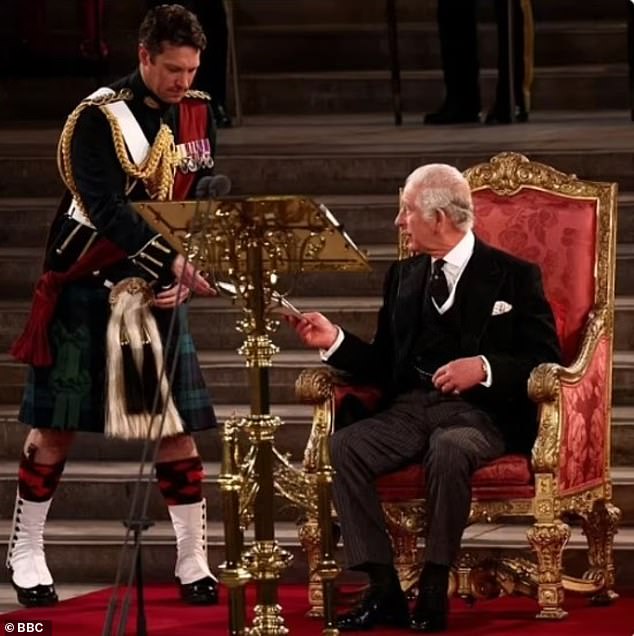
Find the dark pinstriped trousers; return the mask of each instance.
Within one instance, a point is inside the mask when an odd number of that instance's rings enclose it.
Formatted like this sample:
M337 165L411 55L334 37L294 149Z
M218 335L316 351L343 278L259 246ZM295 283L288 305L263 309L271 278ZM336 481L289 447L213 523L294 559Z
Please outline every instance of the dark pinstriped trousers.
M503 436L488 415L458 397L442 395L436 391L415 390L397 397L387 409L335 432L331 439L332 462L336 472L333 484L333 497L341 527L348 568L357 568L366 563L391 564L393 560L392 549L374 482L377 477L419 461L424 463L426 478L426 493L427 529L425 560L450 566L457 556L463 531L467 524L471 499L470 478L475 469L504 453Z

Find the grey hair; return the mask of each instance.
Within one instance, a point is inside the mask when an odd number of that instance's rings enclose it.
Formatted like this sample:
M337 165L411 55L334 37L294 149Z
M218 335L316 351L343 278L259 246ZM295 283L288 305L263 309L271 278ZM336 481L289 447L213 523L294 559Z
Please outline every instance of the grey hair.
M473 203L469 185L461 172L454 167L446 164L435 163L421 166L413 171L407 178L405 182L405 187L413 191L416 206L424 217L431 218L438 209L445 212L456 228L466 231L473 227L474 219Z

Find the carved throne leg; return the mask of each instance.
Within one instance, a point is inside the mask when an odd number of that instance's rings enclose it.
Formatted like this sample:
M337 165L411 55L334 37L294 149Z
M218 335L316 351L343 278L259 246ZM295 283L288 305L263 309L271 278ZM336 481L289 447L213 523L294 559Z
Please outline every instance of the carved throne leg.
M537 556L538 566L538 602L541 609L536 618L551 619L563 619L567 614L561 607L563 600L564 592L562 582L562 558L564 548L570 537L570 526L558 520L550 523L535 523L527 532L527 537L530 544Z
M383 505L387 528L392 542L394 553L394 563L402 589L407 593L411 592L417 584L422 566L417 554L417 541L423 530L422 523L423 515L422 504L412 506L412 502L407 501L408 505L400 505L396 503L387 503Z
M591 602L600 605L608 605L619 596L614 590L615 572L613 556L614 537L618 530L618 526L621 516L621 510L610 502L605 500L596 500L590 513L580 515L583 531L588 541L588 556L589 568L584 574L584 579L591 580L603 580L605 587L591 598Z
M322 581L319 572L319 567L321 559L320 530L318 520L309 518L299 525L298 533L301 546L306 551L309 574L308 595L309 609L306 616L313 617L322 618L324 610Z

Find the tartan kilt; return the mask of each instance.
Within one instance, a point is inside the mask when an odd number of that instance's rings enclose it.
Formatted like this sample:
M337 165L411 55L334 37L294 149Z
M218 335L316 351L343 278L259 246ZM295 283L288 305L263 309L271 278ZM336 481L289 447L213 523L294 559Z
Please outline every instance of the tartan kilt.
M108 299L110 290L96 282L71 284L64 289L58 301L54 319L50 328L50 339L53 362L52 367L42 368L30 367L19 415L20 421L33 427L104 433L106 394L106 332L110 311ZM188 433L214 428L216 424L215 415L199 364L194 343L189 331L187 303L172 310L154 309L153 313L164 345L164 355L168 374L176 354L177 359L172 391L172 397L181 417L184 431ZM174 310L176 314L173 342L165 348L170 323Z

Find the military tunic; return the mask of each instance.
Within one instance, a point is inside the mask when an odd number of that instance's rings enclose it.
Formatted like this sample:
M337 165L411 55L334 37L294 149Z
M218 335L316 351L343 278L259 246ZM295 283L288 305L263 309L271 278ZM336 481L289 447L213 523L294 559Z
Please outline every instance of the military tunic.
M26 424L38 428L53 428L99 432L104 431L106 359L105 337L109 314L109 286L129 276L141 277L150 283L156 292L175 283L171 268L176 253L134 210L129 202L148 199L149 195L142 183L133 181L124 173L115 149L110 125L100 108L89 106L82 111L75 127L71 145L72 171L78 193L97 237L105 237L129 256L112 265L98 270L65 286L58 301L49 333L53 363L51 367L30 367L19 419ZM187 303L172 309L152 309L163 339L167 369L171 369L174 359L176 366L172 394L186 432L208 429L216 425L215 416L198 361L194 344L188 327ZM137 71L110 86L115 92L127 88L133 96L126 103L151 146L163 122L171 128L178 148L179 140L179 106L164 104L148 90ZM88 241L94 241L93 230L64 214L58 216L52 227L45 260L45 270L66 271L76 261ZM187 145L196 151L187 169L196 169L199 177L210 171L215 147L215 132L211 110L207 105L207 129L205 137ZM176 338L166 339L174 312ZM63 206L71 199L66 196Z

